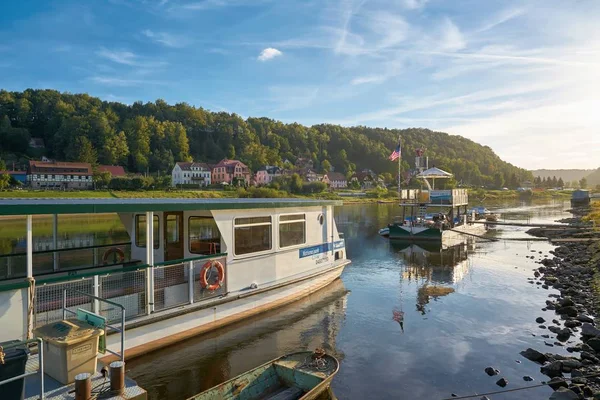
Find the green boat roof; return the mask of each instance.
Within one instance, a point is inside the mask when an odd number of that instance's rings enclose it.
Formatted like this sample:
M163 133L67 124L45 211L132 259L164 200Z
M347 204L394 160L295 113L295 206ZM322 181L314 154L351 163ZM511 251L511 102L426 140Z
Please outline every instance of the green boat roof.
M336 200L320 200L283 198L261 199L250 198L246 199L199 199L179 198L158 199L136 198L134 199L6 199L0 200L0 215L23 215L105 213L116 212L133 212L203 210L249 209L324 206L336 206L343 205L342 201Z

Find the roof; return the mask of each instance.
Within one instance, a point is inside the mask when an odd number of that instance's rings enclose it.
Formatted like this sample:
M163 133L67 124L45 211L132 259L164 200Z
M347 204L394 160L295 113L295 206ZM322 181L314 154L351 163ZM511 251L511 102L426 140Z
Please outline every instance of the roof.
M5 170L7 171L0 171L0 175L4 174L13 175L26 175L27 173L27 171L11 171Z
M120 212L145 212L199 210L260 209L286 208L291 207L338 206L344 204L340 201L334 200L291 199L284 198L262 199L255 198L241 199L194 199L182 198L160 199L124 199L109 198L105 199L0 199L0 215L70 214Z
M110 172L113 177L121 177L126 175L126 173L123 167L122 166L104 165L99 165L98 167L98 171L103 172Z
M331 181L345 181L346 179L346 177L342 174L338 172L330 172L326 174L327 178Z
M54 162L35 161L31 160L29 163L29 168L32 173L41 172L62 172L55 170L67 169L65 170L79 169L85 171L75 171L77 172L83 172L92 175L92 169L91 164L87 163L75 162ZM63 171L69 174L74 171ZM51 169L54 171L45 171Z
M182 170L187 171L191 171L192 166L193 167L203 168L209 170L212 168L207 164L205 163L189 162L177 162L176 165L178 165Z
M426 178L449 178L453 176L451 173L447 172L435 167L434 167L424 171L417 175L417 177Z
M224 159L217 164L213 166L213 168L218 167L232 167L238 164L242 165L242 166L247 168L247 166L245 164L238 160L234 160Z

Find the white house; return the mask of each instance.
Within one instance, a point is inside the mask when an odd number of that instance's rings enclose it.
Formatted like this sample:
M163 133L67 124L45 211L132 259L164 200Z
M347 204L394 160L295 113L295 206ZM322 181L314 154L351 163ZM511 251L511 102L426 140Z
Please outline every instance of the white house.
M172 186L176 186L182 184L188 185L209 186L211 183L211 169L206 163L188 162L177 162L172 171Z

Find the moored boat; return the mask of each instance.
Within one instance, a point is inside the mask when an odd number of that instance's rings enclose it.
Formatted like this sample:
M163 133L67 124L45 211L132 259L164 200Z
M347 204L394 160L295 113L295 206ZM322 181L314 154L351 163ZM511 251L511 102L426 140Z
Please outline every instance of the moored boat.
M23 224L27 234L23 241L25 253L0 255L0 300L6 303L6 311L0 317L0 325L11 328L0 330L0 342L30 336L33 328L63 319L65 314L82 309L105 320L107 327L121 326L108 332L122 332L106 336L107 355L101 361L108 362L127 353L128 359L293 302L326 286L338 278L347 264L345 243L335 224L333 212L339 201L291 199L12 199L0 201L0 217L25 216ZM58 248L58 217L67 215L116 213L130 239L126 242L98 245L94 243L72 248ZM54 220L50 244L39 250L33 234L45 214Z
M289 354L266 363L190 398L188 400L285 400L315 400L328 389L333 378L339 369L339 361L334 357L327 354L320 348L312 352L308 351Z

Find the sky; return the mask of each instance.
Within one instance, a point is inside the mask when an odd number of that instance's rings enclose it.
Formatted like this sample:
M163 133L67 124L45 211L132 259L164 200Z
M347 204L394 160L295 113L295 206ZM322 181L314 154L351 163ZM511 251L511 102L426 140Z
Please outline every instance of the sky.
M464 136L491 147L501 158L523 168L600 168L600 11L598 0L245 0L24 0L5 2L0 6L0 89L19 91L29 88L45 88L76 93L85 92L105 100L129 103L162 99L170 103L184 102L213 111L235 112L243 117L265 117L308 125L320 123L396 128L421 127Z

